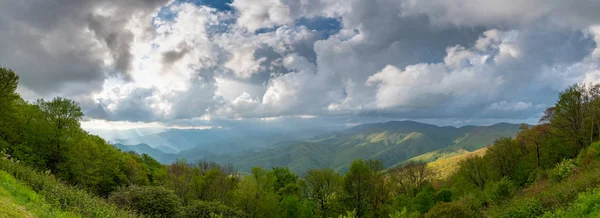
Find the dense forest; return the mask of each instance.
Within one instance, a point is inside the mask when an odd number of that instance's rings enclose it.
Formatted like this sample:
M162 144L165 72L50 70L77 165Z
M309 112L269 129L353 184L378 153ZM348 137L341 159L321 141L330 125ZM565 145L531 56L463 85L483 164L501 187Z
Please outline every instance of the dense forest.
M284 167L267 169L255 167L247 174L239 173L231 166L202 161L191 163L181 160L166 166L147 155L121 151L98 136L92 135L81 129L80 122L85 115L75 101L58 97L51 100L24 101L16 92L19 76L9 69L0 68L0 148L3 157L0 161L0 169L29 187L43 198L54 210L85 217L355 217L585 217L597 217L600 213L600 130L600 85L574 85L560 93L556 104L546 110L537 126L522 125L515 138L500 138L487 148L484 155L465 157L451 175L439 176L424 162L407 162L388 170L380 160L354 160L343 175L332 169L310 169L299 175Z

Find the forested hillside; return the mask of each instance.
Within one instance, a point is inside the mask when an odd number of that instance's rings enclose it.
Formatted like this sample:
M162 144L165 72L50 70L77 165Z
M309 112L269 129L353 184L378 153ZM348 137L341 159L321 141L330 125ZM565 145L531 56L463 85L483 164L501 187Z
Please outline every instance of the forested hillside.
M596 217L600 212L600 90L600 85L589 86L575 85L560 93L557 104L547 109L538 126L521 125L515 137L498 139L482 154L462 157L452 174L441 177L423 162L407 162L386 170L385 168L414 156L452 145L470 152L487 143L464 143L483 140L488 133L478 127L453 128L406 122L363 125L344 132L322 136L292 147L279 147L268 151L273 158L293 160L310 169L296 174L286 166L267 168L253 167L247 175L241 175L232 166L203 161L189 163L183 160L164 166L148 155L123 152L97 136L91 135L80 128L81 110L76 102L58 97L52 100L24 101L15 92L20 77L10 70L0 67L0 149L2 153L0 171L0 200L9 203L0 207L8 216L35 215L46 217L60 214L89 217L377 217ZM332 156L334 161L321 164L340 168L348 158L355 158L342 175L334 168L312 168L301 163L318 163ZM503 124L487 127L494 130L505 129L508 125ZM31 196L33 202L18 199L21 194ZM4 191L9 187L18 186L21 191ZM36 204L49 209L44 211L36 209ZM259 164L250 160L247 164Z
M245 153L229 157L219 157L214 160L220 163L231 163L237 169L248 172L254 166L266 167L285 166L298 173L302 173L311 168L332 168L339 172L346 172L354 159L372 159L381 161L384 168L400 165L410 158L420 155L425 155L414 160L428 162L435 161L438 157L454 155L458 149L466 152L476 150L491 144L497 139L504 137L513 137L519 129L519 125L503 123L490 126L441 127L410 121L394 121L392 122L359 125L342 132L322 135L307 141L300 142L252 153Z

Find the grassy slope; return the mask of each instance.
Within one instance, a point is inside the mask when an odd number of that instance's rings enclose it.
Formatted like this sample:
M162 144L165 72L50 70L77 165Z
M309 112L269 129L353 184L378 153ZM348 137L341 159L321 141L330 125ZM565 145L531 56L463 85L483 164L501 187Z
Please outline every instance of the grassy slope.
M516 193L513 197L498 205L493 205L484 213L488 217L535 217L543 215L547 218L594 217L599 217L600 211L600 191L596 188L600 187L600 160L595 160L588 165L576 168L568 177L558 182L552 181L548 178L539 179L534 183Z
M492 144L496 139L504 137L513 137L518 129L516 125L512 124L500 123L487 127L470 127L469 131L463 137L456 139L453 146L448 147L425 153L411 158L405 161L398 163L393 166L399 166L411 161L428 163L433 162L439 159L447 159L455 156L464 154L481 149Z
M432 168L434 172L438 175L439 178L445 178L453 173L458 167L459 162L469 157L475 156L483 156L487 150L487 146L478 150L472 152L468 152L464 150L455 153L462 153L456 155L443 158L440 158L435 161L428 163L428 167Z
M61 211L54 208L49 204L45 202L43 198L41 197L29 187L19 182L9 174L3 171L0 171L0 217L81 217L74 214Z

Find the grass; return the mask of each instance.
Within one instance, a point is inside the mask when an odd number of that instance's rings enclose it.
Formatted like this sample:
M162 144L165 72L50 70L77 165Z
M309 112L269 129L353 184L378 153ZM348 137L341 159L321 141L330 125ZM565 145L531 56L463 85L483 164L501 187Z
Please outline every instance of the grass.
M10 210L17 217L34 217L38 216L45 217L71 217L79 215L82 217L138 217L138 215L130 211L124 210L119 208L115 205L109 203L104 199L93 195L81 189L78 189L64 183L50 174L39 172L30 167L21 164L6 157L0 157L0 169L12 177L2 177L0 181L7 184L5 193L14 193L3 196L3 201L7 201L6 211ZM31 192L23 191L28 185L30 188ZM6 214L7 218L14 216ZM20 188L14 184L21 184ZM26 196L24 197L13 197L15 196ZM18 188L9 188L14 186ZM13 180L9 179L4 178L13 178Z
M80 217L79 215L72 213L65 212L50 205L45 200L29 187L19 182L13 177L4 171L0 171L0 217Z

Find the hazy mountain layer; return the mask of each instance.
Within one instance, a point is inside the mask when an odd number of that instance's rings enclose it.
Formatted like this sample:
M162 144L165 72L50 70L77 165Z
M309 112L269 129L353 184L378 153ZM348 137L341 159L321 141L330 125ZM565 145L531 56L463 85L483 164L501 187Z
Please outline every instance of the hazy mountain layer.
M244 153L228 157L212 157L220 163L232 163L234 167L242 171L249 171L252 166L268 167L281 166L286 166L295 171L301 173L310 168L331 168L342 172L347 170L351 161L358 158L369 159L377 159L382 161L385 167L390 167L401 163L411 158L437 150L440 155L424 160L432 162L447 152L455 152L459 148L465 152L476 150L491 144L496 139L503 137L512 137L518 130L520 125L503 123L487 126L443 127L409 121L396 121L392 122L360 125L341 132L326 134L305 141L277 147L257 152Z

